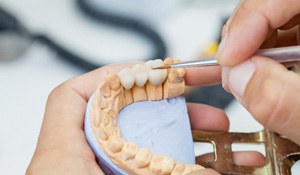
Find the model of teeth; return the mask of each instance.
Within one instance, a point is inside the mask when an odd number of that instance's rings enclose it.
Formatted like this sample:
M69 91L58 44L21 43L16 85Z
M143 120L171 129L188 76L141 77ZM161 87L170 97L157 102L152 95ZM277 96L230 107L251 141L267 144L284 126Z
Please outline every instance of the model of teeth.
M144 86L148 79L148 75L147 70L145 65L138 64L136 65L132 68L133 73L134 71L135 78L135 82L138 87L142 87Z
M125 68L121 70L118 74L120 81L123 87L128 90L131 89L135 81L135 78L134 73L131 69L127 68Z
M146 62L145 65L147 68L149 78L148 76L148 78L150 83L155 86L161 84L166 79L167 75L167 70L154 70L153 68L161 66L164 66L165 64L162 60L158 59L154 60L151 60Z
M99 165L105 174L134 174L157 175L180 175L189 174L204 167L194 164L194 155L192 150L193 146L188 119L184 98L179 96L183 94L185 85L183 77L185 72L179 69L169 70L155 70L153 68L173 63L174 59L169 58L164 61L158 59L149 61L144 64L138 64L131 68L126 68L116 73L109 74L99 86L95 94L89 101L86 113L85 128L87 139L96 156L99 161ZM131 136L142 128L152 132L153 127L158 128L163 127L165 132L159 129L159 135L155 133L149 137L147 135L147 143L139 136L131 141L125 137L128 132ZM122 135L119 125L124 127L124 120L120 120L123 114L120 111L127 106L128 112L137 112L129 115L123 115L132 125ZM170 113L171 118L167 117L167 121L161 120L160 113ZM135 103L140 106L129 105L138 101L146 101L150 101L151 106L147 107L146 103ZM176 96L176 103L171 103L165 100ZM168 140L170 133L175 134L176 138ZM168 154L166 155L157 155L156 151ZM146 146L140 146L139 141L143 143ZM148 113L144 115L145 111L152 111ZM178 143L185 143L182 147ZM165 143L167 137L168 139L167 145ZM143 121L148 124L147 128ZM164 110L160 109L162 104ZM159 103L159 107L154 106ZM136 108L129 108L130 106Z

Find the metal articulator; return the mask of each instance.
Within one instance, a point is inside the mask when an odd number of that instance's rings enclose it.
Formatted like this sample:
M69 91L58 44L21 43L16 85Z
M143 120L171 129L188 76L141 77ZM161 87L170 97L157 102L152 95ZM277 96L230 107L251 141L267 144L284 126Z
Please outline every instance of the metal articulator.
M300 159L300 147L296 144L289 140L271 131L267 130L263 130L258 132L248 133L213 132L196 130L192 130L193 138L194 142L202 142L211 143L214 148L214 160L210 162L205 161L199 156L196 157L196 163L208 168L212 168L225 175L283 175L290 175L292 166L296 161ZM266 156L265 165L261 166L239 166L234 163L233 158L233 153L231 147L232 143L257 144L264 144L266 152Z

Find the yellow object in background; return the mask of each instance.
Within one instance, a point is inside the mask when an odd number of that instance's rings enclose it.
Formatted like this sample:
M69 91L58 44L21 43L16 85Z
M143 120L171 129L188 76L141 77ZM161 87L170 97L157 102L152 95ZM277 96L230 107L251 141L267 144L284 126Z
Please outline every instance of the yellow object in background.
M207 48L207 50L206 48L203 52L203 55L207 56L211 56L215 54L216 53L219 46L219 43L217 42L213 42L209 44Z

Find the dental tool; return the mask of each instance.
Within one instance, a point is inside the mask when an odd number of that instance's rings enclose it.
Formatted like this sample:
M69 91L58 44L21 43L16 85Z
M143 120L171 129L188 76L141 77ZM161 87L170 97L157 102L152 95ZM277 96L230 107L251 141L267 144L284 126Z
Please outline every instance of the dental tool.
M289 47L284 47L278 48L264 49L257 51L255 55L269 57L275 61L282 63L289 62L300 61L300 46L293 46ZM186 68L197 67L214 66L218 66L219 64L216 58L217 57L210 57L210 58L192 61L191 61L176 63L169 65L162 66L158 67L154 67L153 69L159 69L178 68Z

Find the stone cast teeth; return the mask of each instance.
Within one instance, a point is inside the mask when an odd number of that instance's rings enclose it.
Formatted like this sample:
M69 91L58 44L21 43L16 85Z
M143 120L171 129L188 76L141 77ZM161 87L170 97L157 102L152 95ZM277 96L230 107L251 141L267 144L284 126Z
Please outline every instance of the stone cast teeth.
M108 147L112 153L115 153L120 152L124 144L124 141L118 136L111 136L108 140Z
M148 75L147 70L145 65L138 64L136 65L132 68L133 73L134 71L135 79L135 84L139 87L143 87L147 81L148 77Z
M92 129L97 139L99 145L112 161L121 167L125 167L129 174L139 174L176 175L189 174L202 168L204 168L198 165L187 165L178 163L170 157L152 154L150 150L146 148L140 148L137 144L125 141L121 137L120 131L118 126L117 119L119 111L125 106L137 101L144 100L157 100L164 99L180 95L184 92L184 83L183 79L184 75L184 69L156 70L152 69L155 67L176 62L169 58L164 61L165 63L161 60L155 60L146 62L145 65L135 65L132 69L127 68L123 69L117 74L113 74L107 75L106 79L98 87L95 98L92 105L91 114ZM154 94L158 95L153 97Z
M148 79L151 84L156 86L162 83L163 83L167 76L167 70L163 69L164 70L154 70L153 68L161 66L164 66L165 64L162 60L158 59L154 60L150 60L145 63L146 68L147 66L148 74Z
M124 88L128 90L131 89L135 81L135 77L133 72L132 70L128 68L126 68L122 69L121 71L119 71L118 75L121 83Z
M205 168L198 165L191 165L177 164L174 168L171 174L172 175L176 175L189 174L196 171L203 169Z
M122 151L122 156L123 160L128 160L134 158L138 150L138 146L134 143L128 142L124 144Z
M138 168L143 168L145 167L150 163L152 155L149 149L144 148L140 148L135 157L135 161Z
M97 131L96 129L96 135L100 137L99 138L103 140L107 140L109 136L102 127L99 127Z
M152 158L151 162L149 167L152 174L163 175L167 175L171 173L173 169L174 168L175 162L172 158L165 156L158 155L154 155Z

